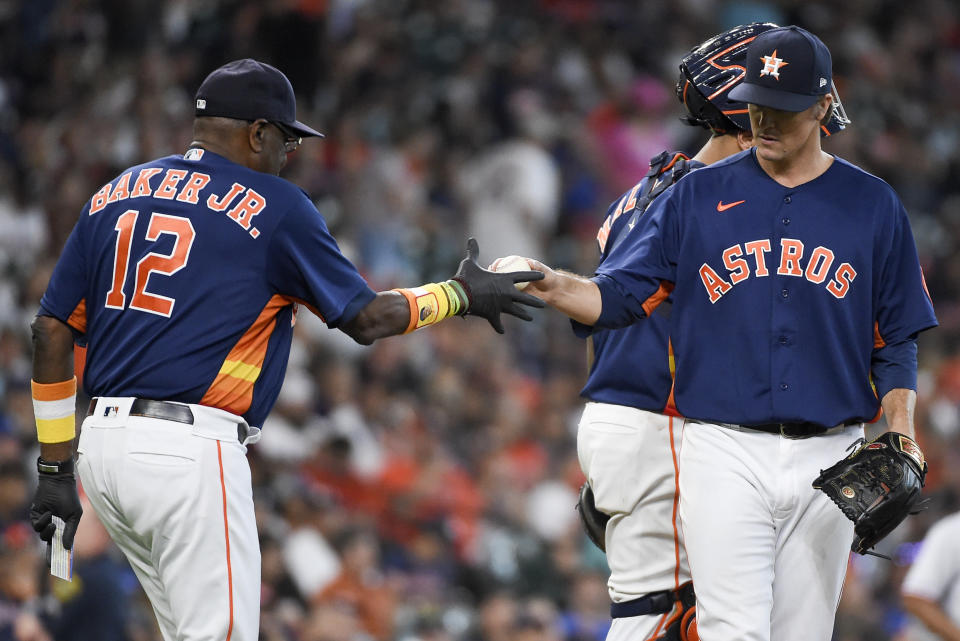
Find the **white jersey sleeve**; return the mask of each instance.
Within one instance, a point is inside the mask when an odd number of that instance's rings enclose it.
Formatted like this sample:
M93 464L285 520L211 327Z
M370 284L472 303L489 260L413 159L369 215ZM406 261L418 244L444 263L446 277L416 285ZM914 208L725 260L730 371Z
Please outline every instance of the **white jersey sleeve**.
M926 598L940 603L951 618L960 624L960 590L955 589L960 578L960 513L949 516L933 526L926 536L914 561L904 580L902 590L903 594Z

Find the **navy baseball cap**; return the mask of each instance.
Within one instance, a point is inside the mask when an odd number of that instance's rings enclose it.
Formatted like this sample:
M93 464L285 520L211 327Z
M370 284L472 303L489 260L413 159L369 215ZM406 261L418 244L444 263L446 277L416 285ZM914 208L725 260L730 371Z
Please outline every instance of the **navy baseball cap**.
M195 105L195 115L232 118L251 121L261 119L280 123L304 137L324 137L321 133L296 120L296 100L292 85L284 74L273 66L248 58L230 62L216 69L207 76L197 91Z
M791 112L802 112L813 105L819 97L832 91L832 61L830 52L820 39L806 30L796 26L788 26L769 30L759 35L751 42L747 51L746 76L740 84L729 92L730 99Z

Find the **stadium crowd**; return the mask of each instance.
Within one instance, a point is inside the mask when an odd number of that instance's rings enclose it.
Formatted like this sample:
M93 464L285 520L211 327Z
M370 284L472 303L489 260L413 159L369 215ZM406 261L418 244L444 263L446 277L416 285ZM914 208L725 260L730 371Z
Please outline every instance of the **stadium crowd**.
M900 606L899 585L928 527L960 506L960 5L952 0L847 0L840 11L828 0L676 0L670 3L617 0L165 0L0 0L0 641L154 641L159 638L136 580L88 508L78 536L73 583L48 579L41 546L25 518L34 480L35 432L30 396L30 323L56 258L86 198L129 165L184 150L190 138L193 94L206 73L231 58L256 57L285 70L301 99L298 116L328 136L305 142L283 174L313 198L346 253L378 290L450 277L471 234L480 240L481 260L518 252L588 275L596 262L595 234L608 203L646 173L647 158L665 148L694 151L706 133L682 125L673 89L679 57L702 39L737 24L759 20L804 25L832 47L837 85L853 124L824 147L880 176L897 190L908 209L941 327L921 337L918 436L930 462L928 510L911 518L880 546L894 561L853 556L837 622L835 641L918 641L925 637ZM250 453L263 555L261 639L272 641L591 641L603 639L609 619L604 556L582 534L574 510L581 474L574 445L585 370L584 346L560 315L544 309L530 325L509 321L503 338L478 319L453 320L408 337L360 347L303 310L281 398Z

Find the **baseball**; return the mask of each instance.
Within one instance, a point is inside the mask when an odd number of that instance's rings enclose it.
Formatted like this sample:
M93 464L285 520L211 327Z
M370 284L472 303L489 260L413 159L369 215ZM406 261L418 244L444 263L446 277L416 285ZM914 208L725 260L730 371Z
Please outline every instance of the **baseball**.
M511 255L506 257L500 258L495 261L492 266L493 271L500 273L522 271L530 271L530 267L528 262L525 258L515 255ZM522 290L528 285L528 282L519 282L514 284L516 288Z

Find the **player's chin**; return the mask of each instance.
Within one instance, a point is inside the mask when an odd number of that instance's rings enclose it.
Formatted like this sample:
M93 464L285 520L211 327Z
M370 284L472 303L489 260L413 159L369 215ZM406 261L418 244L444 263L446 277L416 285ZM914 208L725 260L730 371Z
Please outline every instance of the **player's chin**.
M777 161L782 159L785 156L783 146L777 141L761 141L756 144L757 155L761 158L768 161Z

